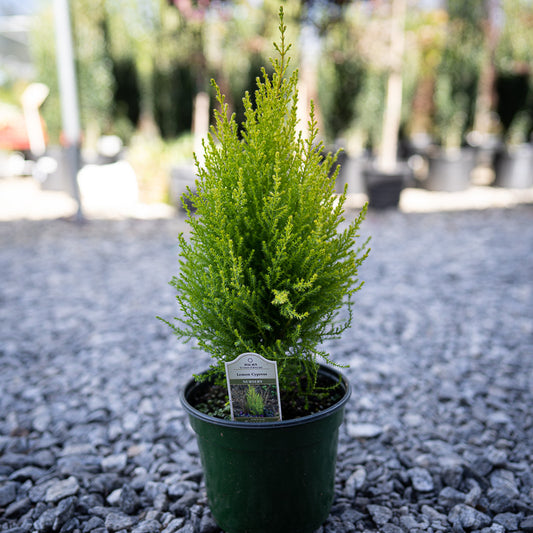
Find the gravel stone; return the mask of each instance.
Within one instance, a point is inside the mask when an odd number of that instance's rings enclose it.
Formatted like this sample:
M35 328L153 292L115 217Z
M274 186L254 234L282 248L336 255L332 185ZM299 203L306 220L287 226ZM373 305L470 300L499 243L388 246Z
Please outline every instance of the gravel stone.
M79 530L80 522L78 518L75 517L70 519L63 525L59 531L61 533L72 533L79 532Z
M417 468L409 469L408 473L415 489L420 492L431 492L434 488L434 484L432 478L430 474L427 470L422 468L416 467Z
M218 533L220 530L214 519L209 512L205 512L202 517L199 529L199 533Z
M505 527L499 524L493 524L489 527L487 527L480 530L480 533L505 533Z
M112 491L106 499L107 503L108 503L112 506L118 506L120 500L121 490L122 489L114 489L116 490Z
M29 466L18 470L12 473L9 477L10 479L15 481L22 482L29 480L36 481L42 478L46 474L45 470L34 466Z
M494 522L503 526L504 526L507 531L513 531L518 530L519 520L520 522L520 516L516 514L510 513L504 513L494 516Z
M357 491L361 489L365 485L366 479L366 470L362 467L357 467L354 471L347 479L345 485L345 492L347 497L354 498Z
M56 511L55 521L53 526L54 530L59 530L65 525L74 517L77 503L77 497L67 497L59 502Z
M490 477L491 486L495 489L498 490L507 495L511 498L515 498L519 493L516 483L514 473L508 470L498 469L493 472Z
M381 526L386 523L391 519L393 515L392 511L388 508L380 505L368 505L367 508L372 518L376 525Z
M98 528L102 528L106 525L103 519L99 517L91 517L84 523L82 531L84 533L88 533Z
M195 529L194 526L190 523L188 523L178 530L177 531L176 533L195 533Z
M169 484L168 489L168 496L175 499L179 498L189 491L194 491L195 493L198 489L198 484L194 482L190 481L179 481L176 483Z
M469 479L467 484L470 488L470 489L465 498L465 504L466 504L472 507L476 507L482 495L482 491L478 483L474 480Z
M38 519L34 522L33 527L38 531L47 531L52 530L56 519L56 513L55 509L48 509L43 512Z
M459 488L463 480L463 476L464 472L463 466L454 461L449 464L443 466L442 475L442 480L445 486L451 487L457 489Z
M132 529L132 533L160 533L161 529L161 525L158 521L154 520L143 520L136 526Z
M520 523L520 527L521 531L529 532L533 531L533 515L524 518Z
M452 487L445 487L439 494L438 502L442 507L446 508L450 508L460 503L464 503L466 499L466 495Z
M110 512L107 516L105 520L105 527L110 531L117 531L130 528L138 522L138 518L129 516L123 513L119 512Z
M4 518L17 518L23 515L32 508L32 504L29 498L23 498L9 504L4 511Z
M0 508L5 507L11 503L16 499L17 491L17 483L7 483L0 487Z
M452 509L448 516L449 521L454 524L459 524L462 528L477 529L490 525L492 521L490 517L483 513L467 505L459 504Z
M72 476L65 480L57 481L47 489L45 497L45 501L53 503L58 501L69 496L73 495L77 493L79 489L79 485L77 479Z
M373 438L379 436L383 432L383 428L375 424L365 423L352 423L347 425L347 431L350 437L357 439L362 439Z
M101 462L102 468L104 472L112 472L121 471L125 468L127 461L127 453L122 453L120 454L112 455L104 458Z
M497 449L491 446L487 451L485 455L489 462L493 465L497 467L504 466L508 463L508 455L505 450Z
M382 533L404 533L404 531L400 527L393 524L387 523L383 525L381 529Z
M140 504L137 494L133 488L127 484L125 484L120 492L119 502L119 507L124 513L132 515L136 512Z
M163 533L175 533L180 530L185 522L185 518L179 517L181 518L176 518L172 520L162 532Z
M2 460L3 466L7 466L11 467L15 470L21 469L32 464L32 458L26 455L18 453L11 453L7 452L2 456Z
M515 503L511 497L505 492L500 490L492 489L487 492L487 494L489 501L489 508L493 513L497 514L514 511Z
M347 405L345 423L340 426L334 505L321 533L371 532L450 533L458 532L497 533L533 530L533 466L531 461L533 386L533 254L533 206L528 204L508 209L415 213L390 210L370 212L362 228L363 237L372 234L372 252L358 273L366 286L357 296L353 326L339 339L328 341L324 348L342 366L354 392ZM177 396L191 375L210 365L210 357L177 340L168 327L154 317L172 318L177 312L173 290L167 283L178 270L176 236L187 229L181 216L163 219L92 220L81 225L65 220L0 222L0 529L1 533L150 531L221 533L209 511L197 443Z

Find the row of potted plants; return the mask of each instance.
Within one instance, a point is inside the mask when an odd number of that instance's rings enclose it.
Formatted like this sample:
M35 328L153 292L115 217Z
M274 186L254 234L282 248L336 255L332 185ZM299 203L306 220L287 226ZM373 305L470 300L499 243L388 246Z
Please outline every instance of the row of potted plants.
M512 189L525 189L533 187L533 144L529 142L506 144L494 140L492 145L478 146L460 146L452 150L447 150L436 144L428 144L423 147L410 147L405 151L407 155L399 162L396 173L383 173L378 171L369 152L354 158L343 153L340 176L337 185L339 193L346 184L349 193L367 194L370 207L377 208L398 207L401 193L405 187L421 188L431 191L456 192L463 191L476 184L474 172L477 167L486 171L480 184Z
M401 192L406 187L422 188L431 191L457 192L465 190L475 184L473 172L478 167L486 170L486 176L482 182L485 185L514 189L524 189L533 187L533 146L532 142L506 143L493 138L490 144L480 145L462 145L452 149L447 149L437 144L428 143L423 146L410 146L406 149L402 167L399 165L397 174L384 175L376 171L372 156L368 153L355 157L344 155L338 187L339 192L346 183L350 193L366 193L369 198L369 205L376 208L397 206Z
M478 1L467 11L462 2L449 2L447 11L411 12L409 17L405 17L406 3L402 0L393 0L389 9L366 11L355 4L348 7L346 24L354 29L344 36L338 31L327 36L339 76L350 65L359 72L359 84L351 89L356 92L356 103L350 113L355 125L344 130L351 158L379 162L369 171L360 171L371 181L359 180L363 193L368 186L371 197L373 184L382 175L375 170L383 170L383 153L389 153L389 175L381 187L390 186L392 168L405 184L405 176L400 165L390 165L391 154L402 152L395 147L402 127L401 137L408 140L404 156L417 155L425 171L416 173L416 184L432 190L458 191L469 187L472 168L481 163L493 169L495 185L510 187L531 187L531 146L527 138L531 129L531 81L522 82L520 95L514 90L510 97L495 99L501 76L531 71L531 54L521 24L527 17L530 7L504 2L504 29L499 35L494 23L493 14L482 9ZM518 23L515 33L525 37L520 41L509 36L509 29ZM396 120L396 137L390 135L386 126ZM361 149L366 145L370 147L371 158ZM342 55L335 52L341 42L344 46ZM366 34L374 35L374 39L366 43ZM372 46L379 34L380 47ZM402 107L399 121L398 101ZM348 175L348 181L358 181ZM379 57L390 59L379 62Z

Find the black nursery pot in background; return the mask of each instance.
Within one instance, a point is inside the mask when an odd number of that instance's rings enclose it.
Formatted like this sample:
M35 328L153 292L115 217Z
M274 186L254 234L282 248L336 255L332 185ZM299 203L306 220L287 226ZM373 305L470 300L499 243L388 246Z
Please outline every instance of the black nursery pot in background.
M367 166L363 171L363 178L365 183L369 207L375 209L398 208L401 193L408 183L411 176L411 172L407 164L399 164L393 172L389 172L383 171L373 165Z
M423 182L423 187L428 190L432 191L457 192L465 190L469 188L471 184L471 176L476 164L476 154L474 149L466 147L452 152L448 152L444 151L428 155L428 173L426 178Z
M533 187L533 145L529 143L526 143L500 150L495 156L494 161L494 170L495 174L494 185L501 187L522 189L526 188Z
M215 418L200 412L190 403L198 389L210 385L191 380L181 394L181 401L188 414L190 423L197 436L210 509L217 524L227 533L312 533L327 519L333 501L338 432L351 391L348 381L332 368L321 366L318 372L343 388L344 395L335 405L318 413L293 420L259 423L237 422Z

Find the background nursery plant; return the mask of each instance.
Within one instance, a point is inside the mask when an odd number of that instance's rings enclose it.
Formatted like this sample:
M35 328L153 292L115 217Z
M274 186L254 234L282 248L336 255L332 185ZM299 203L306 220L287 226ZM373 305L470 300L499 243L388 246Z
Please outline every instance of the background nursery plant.
M334 188L338 170L331 172L338 154L323 155L325 146L318 139L317 121L312 109L309 120L309 135L305 139L297 127L297 71L288 74L290 44L286 44L282 9L280 9L280 45L275 44L279 57L271 60L274 72L270 77L263 68L253 99L247 92L244 97L245 119L240 128L233 116L229 117L224 97L216 83L212 82L221 108L215 112L215 123L203 145L204 153L203 165L196 159L198 177L196 194L185 195L194 208L188 211L190 238L180 235L180 272L172 281L181 313L170 326L179 337L196 340L199 348L209 353L214 361L207 374L201 376L222 385L225 379L224 363L245 352L254 352L277 362L283 406L299 396L308 397L317 387L317 374L320 360L335 364L321 347L324 340L338 337L352 322L353 294L363 286L357 276L358 268L368 253L367 242L355 250L354 245L367 207L349 224L343 218L346 193L335 197Z

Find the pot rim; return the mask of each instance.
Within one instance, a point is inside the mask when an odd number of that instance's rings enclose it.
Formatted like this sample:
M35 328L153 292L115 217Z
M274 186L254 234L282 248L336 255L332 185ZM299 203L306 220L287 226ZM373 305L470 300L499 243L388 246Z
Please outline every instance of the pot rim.
M342 384L345 390L343 397L333 405L322 411L294 419L277 421L263 422L256 422L236 421L217 418L203 413L195 408L188 402L187 397L190 391L196 386L200 385L194 378L190 379L180 392L180 401L185 410L190 416L208 423L228 428L237 428L247 430L265 430L279 428L284 428L303 425L307 423L316 421L325 418L344 407L351 395L351 386L345 375L338 370L325 365L319 364L319 372L328 375L336 380L340 378Z

